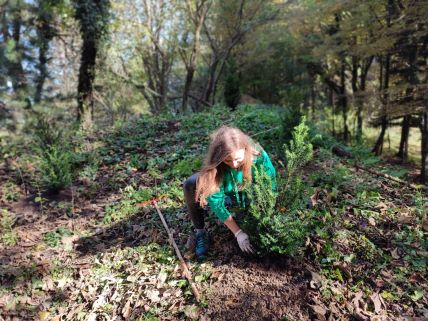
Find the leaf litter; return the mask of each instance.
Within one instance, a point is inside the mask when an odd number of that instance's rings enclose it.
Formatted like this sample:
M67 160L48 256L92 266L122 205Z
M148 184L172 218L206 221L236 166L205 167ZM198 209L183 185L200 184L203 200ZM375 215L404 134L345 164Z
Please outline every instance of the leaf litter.
M198 126L196 122L184 120L150 124L133 123L126 132L109 136L109 147L98 151L104 162L95 181L75 181L73 187L76 191L74 202L75 214L72 219L57 207L60 201L72 202L65 192L61 199L48 201L45 209L37 208L26 195L18 202L0 204L18 217L13 229L18 235L17 245L10 246L0 243L1 280L0 295L1 316L5 321L36 318L51 320L130 320L147 317L168 320L198 319L203 320L349 320L421 320L427 317L426 243L428 226L425 208L421 209L425 216L415 215L414 192L363 172L356 173L352 166L348 166L349 180L336 192L332 186L317 186L311 199L312 206L335 217L335 223L307 240L308 251L304 258L246 258L241 255L232 237L212 220L207 223L215 238L208 261L203 265L189 257L191 269L203 291L204 300L201 305L196 305L188 284L182 277L175 257L167 242L167 236L139 187L153 190L153 196L167 195L166 199L158 201L177 235L189 235L191 228L180 197L180 182L189 173L167 172L180 158L197 157L207 140L196 142L188 137L205 135L220 124L215 121ZM317 158L308 173L334 171L338 160ZM50 247L44 240L44 235L60 227L68 229L73 234L60 237L58 247ZM145 155L140 167L129 167L129 158L133 150ZM107 216L109 207L113 207L110 223L103 223ZM183 236L179 244L184 250L186 240ZM128 197L124 189L134 186ZM127 153L123 148L124 144L130 146ZM156 132L157 140L149 139ZM363 190L374 191L364 195ZM157 158L160 150L163 158Z

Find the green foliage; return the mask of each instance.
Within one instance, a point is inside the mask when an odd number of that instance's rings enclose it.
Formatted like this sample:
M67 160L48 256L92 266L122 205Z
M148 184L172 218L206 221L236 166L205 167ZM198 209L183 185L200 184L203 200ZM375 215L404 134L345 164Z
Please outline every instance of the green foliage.
M185 178L190 176L202 167L202 160L194 157L193 158L187 159L182 160L176 163L170 171L169 174L170 174L178 178Z
M38 165L38 170L35 185L44 190L55 193L69 185L72 180L73 166L76 156L71 149L71 145L68 141L69 139L55 122L51 122L41 117L37 117L36 122L33 127L34 141L33 149L37 155Z
M63 132L58 126L57 124L44 118L40 116L36 118L36 123L34 126L34 136L35 142L37 147L43 150L48 148L52 146L57 146L62 145L64 137Z
M298 126L294 128L292 135L292 139L289 144L289 146L284 145L284 150L286 162L286 178L285 189L287 189L292 182L297 182L297 171L302 168L302 166L312 159L313 154L312 152L313 148L309 138L309 128L305 122L305 118L303 117L301 122Z
M18 186L13 182L11 181L7 181L1 188L1 193L3 202L4 201L12 202L16 202L19 198L20 195Z
M349 170L345 166L338 164L340 165L333 166L329 168L324 166L323 170L317 171L310 174L310 180L313 186L329 189L327 190L337 190L349 182L350 174Z
M364 165L365 166L371 166L376 164L380 162L380 158L372 153L371 149L366 146L361 144L360 144L355 145L350 147L350 151L356 161Z
M88 39L97 41L105 36L108 28L109 16L110 0L93 1L75 0L73 2L75 10L75 15L80 24L82 35L85 40Z
M103 219L103 223L106 224L119 221L123 219L128 218L137 213L141 209L135 203L146 202L154 198L157 194L157 189L145 188L136 189L131 185L127 185L122 191L122 198L120 201L106 206L104 215Z
M61 241L62 237L67 236L71 236L73 233L68 229L63 227L59 227L54 231L52 231L45 233L43 238L45 242L49 247L53 247L54 248L58 247Z
M7 246L12 246L16 245L17 241L17 236L13 229L13 226L15 222L15 218L13 216L8 210L4 209L2 209L0 213L1 214L0 221L1 241Z
M59 146L54 146L49 147L43 151L39 157L39 167L41 184L43 188L51 192L57 192L61 189L68 186L71 182L72 178L72 156L71 152Z
M300 170L312 157L312 147L308 135L309 129L302 118L302 122L293 130L293 139L288 146L283 146L287 162L285 177L278 179L278 193L272 191L270 187L272 186L271 178L262 170L254 170L255 182L247 187L247 192L250 202L249 210L243 221L243 227L249 234L261 254L270 253L287 254L293 256L301 254L310 231L312 217L314 213L305 209L307 194L306 188L298 174Z

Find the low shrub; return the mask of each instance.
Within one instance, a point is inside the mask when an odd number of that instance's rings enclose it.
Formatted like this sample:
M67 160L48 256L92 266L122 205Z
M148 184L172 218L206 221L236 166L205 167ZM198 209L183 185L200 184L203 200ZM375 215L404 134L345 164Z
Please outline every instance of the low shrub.
M284 152L286 160L285 175L277 179L278 192L271 191L271 179L263 170L255 172L255 183L247 186L247 192L250 202L248 213L244 218L242 226L249 233L252 242L256 247L259 254L274 253L295 256L299 255L304 248L306 240L310 232L310 228L313 212L305 209L309 195L309 191L300 178L300 172L302 168L312 157L312 145L309 139L309 129L304 119L295 127L292 135L293 139L288 146L284 144Z
M64 148L55 145L48 147L39 154L39 171L41 187L50 192L55 193L69 185L72 180L72 153Z

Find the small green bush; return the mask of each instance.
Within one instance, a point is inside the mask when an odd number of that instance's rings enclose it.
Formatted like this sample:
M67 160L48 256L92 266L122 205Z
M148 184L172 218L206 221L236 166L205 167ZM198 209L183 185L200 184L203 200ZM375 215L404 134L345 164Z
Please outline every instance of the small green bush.
M75 155L72 151L71 145L67 142L71 139L65 136L63 130L57 126L54 122L50 122L38 116L34 130L34 150L38 159L38 173L36 185L45 191L56 193L70 184L72 179L73 165L75 159Z
M55 231L51 231L44 234L44 238L43 238L45 242L49 247L54 247L52 248L58 247L61 241L62 237L66 236L70 236L73 234L69 229L62 227L58 227Z
M57 192L61 189L67 187L71 183L72 177L72 156L71 152L64 148L54 145L49 147L48 147L39 154L39 169L41 185L43 189L52 192Z
M301 169L312 157L312 146L309 139L309 129L304 120L295 128L292 134L293 139L288 146L284 145L284 151L287 163L285 177L279 177L277 182L278 192L272 192L271 187L271 178L263 171L255 170L255 182L247 187L247 192L250 202L249 210L243 221L243 228L249 233L252 243L257 247L259 254L274 253L295 256L299 255L304 248L305 242L310 232L311 220L313 215L312 211L305 210L308 197L308 192L299 175Z

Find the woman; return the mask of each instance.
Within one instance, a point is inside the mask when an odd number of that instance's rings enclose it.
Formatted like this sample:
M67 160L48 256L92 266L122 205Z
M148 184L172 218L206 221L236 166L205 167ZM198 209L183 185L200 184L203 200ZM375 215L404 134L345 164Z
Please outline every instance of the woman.
M254 180L254 168L263 169L272 179L272 189L276 189L275 182L276 172L266 152L248 136L236 128L223 126L210 135L211 141L203 166L199 173L193 175L184 182L184 194L187 207L196 232L196 243L195 250L197 258L203 258L208 250L208 235L204 228L204 217L207 205L236 237L239 247L243 252L252 253L253 249L250 243L248 235L242 231L232 216L229 210L232 206L236 209L244 209L248 206L243 188Z

